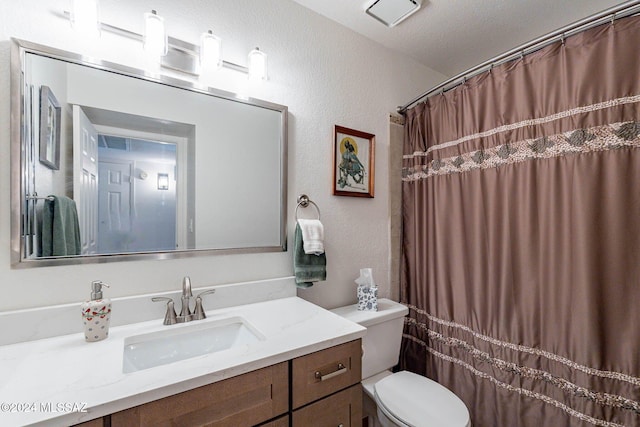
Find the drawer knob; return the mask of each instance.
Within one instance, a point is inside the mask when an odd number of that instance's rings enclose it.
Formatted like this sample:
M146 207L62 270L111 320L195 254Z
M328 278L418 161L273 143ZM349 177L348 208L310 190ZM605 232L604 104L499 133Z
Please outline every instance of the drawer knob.
M345 373L347 372L347 368L341 363L338 363L337 368L336 370L330 373L323 375L322 375L320 371L316 371L315 374L315 378L321 381L327 380L329 379Z

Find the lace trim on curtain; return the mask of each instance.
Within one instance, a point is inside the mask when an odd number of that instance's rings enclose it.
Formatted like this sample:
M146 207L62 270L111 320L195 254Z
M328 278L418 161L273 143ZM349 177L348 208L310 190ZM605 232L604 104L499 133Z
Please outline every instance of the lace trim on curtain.
M534 119L530 119L515 123L501 126L487 131L465 136L455 140L435 145L430 147L425 152L417 151L412 154L404 155L403 159L411 159L415 157L424 157L433 151L452 147L467 141L521 128L529 126L538 125L547 123L579 114L591 112L614 107L622 105L640 102L640 95L633 95L635 96L624 97L567 110L545 117Z
M565 365L571 368L585 373L589 375L626 382L635 386L640 386L640 378L622 373L597 369L579 364L571 360L547 351L526 346L499 340L476 332L467 326L450 321L440 319L413 305L405 304L410 309L421 315L425 316L429 321L445 326L459 329L464 331L479 339L498 346L512 350L539 356ZM405 323L408 319L409 318L405 318Z
M548 372L541 370L523 366L491 356L487 353L476 348L463 340L451 337L446 337L439 333L429 329L426 325L418 322L414 319L405 319L405 323L412 324L426 331L429 338L442 344L451 347L463 350L470 354L473 358L489 364L499 369L521 377L539 381L543 381L556 387L567 393L571 394L575 397L584 398L601 405L633 411L640 415L640 403L616 394L604 393L599 393L577 385L563 378L558 377Z
M423 166L404 167L402 171L403 181L415 181L425 179L435 175L442 175L465 172L478 169L486 169L536 159L550 158L574 154L579 154L625 148L640 148L640 122L618 123L578 130L536 139L530 139L486 149L462 154L458 156L440 159L435 159Z
M434 356L446 361L456 364L463 367L478 377L488 380L495 385L501 388L532 398L537 399L554 406L560 409L570 415L583 421L591 423L597 426L608 427L624 427L623 425L592 417L576 410L546 395L510 385L500 381L490 375L480 371L463 361L453 357L445 355L429 347L425 342L407 334L403 334L404 338L408 339L424 347L430 353Z

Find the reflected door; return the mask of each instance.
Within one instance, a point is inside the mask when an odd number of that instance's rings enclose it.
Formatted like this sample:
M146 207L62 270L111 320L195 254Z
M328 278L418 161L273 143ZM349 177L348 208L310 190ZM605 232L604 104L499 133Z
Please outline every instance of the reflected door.
M99 194L98 217L99 221L98 228L98 250L100 254L111 253L120 253L129 251L129 242L132 236L131 223L132 219L131 204L131 176L132 164L101 161L99 165Z
M97 246L98 216L97 208L98 202L98 136L97 131L80 106L73 104L73 150L74 160L73 164L74 174L74 198L78 212L82 249L81 254L97 254Z

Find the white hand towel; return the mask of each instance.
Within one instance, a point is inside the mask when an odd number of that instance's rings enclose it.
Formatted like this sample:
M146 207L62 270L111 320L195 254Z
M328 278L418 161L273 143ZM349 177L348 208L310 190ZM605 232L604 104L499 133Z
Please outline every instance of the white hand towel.
M319 220L309 219L297 219L302 233L304 253L309 254L319 255L324 253L324 229L322 224Z

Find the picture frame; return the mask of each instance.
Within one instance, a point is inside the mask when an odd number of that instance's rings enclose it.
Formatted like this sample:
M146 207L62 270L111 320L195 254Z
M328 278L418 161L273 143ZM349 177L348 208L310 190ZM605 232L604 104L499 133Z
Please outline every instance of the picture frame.
M51 89L47 86L42 85L40 91L40 125L39 162L49 168L55 170L59 170L60 164L60 142L61 120L61 107Z
M365 132L335 125L334 130L333 153L333 170L332 181L333 195L340 196L361 197L374 198L375 166L375 135Z

